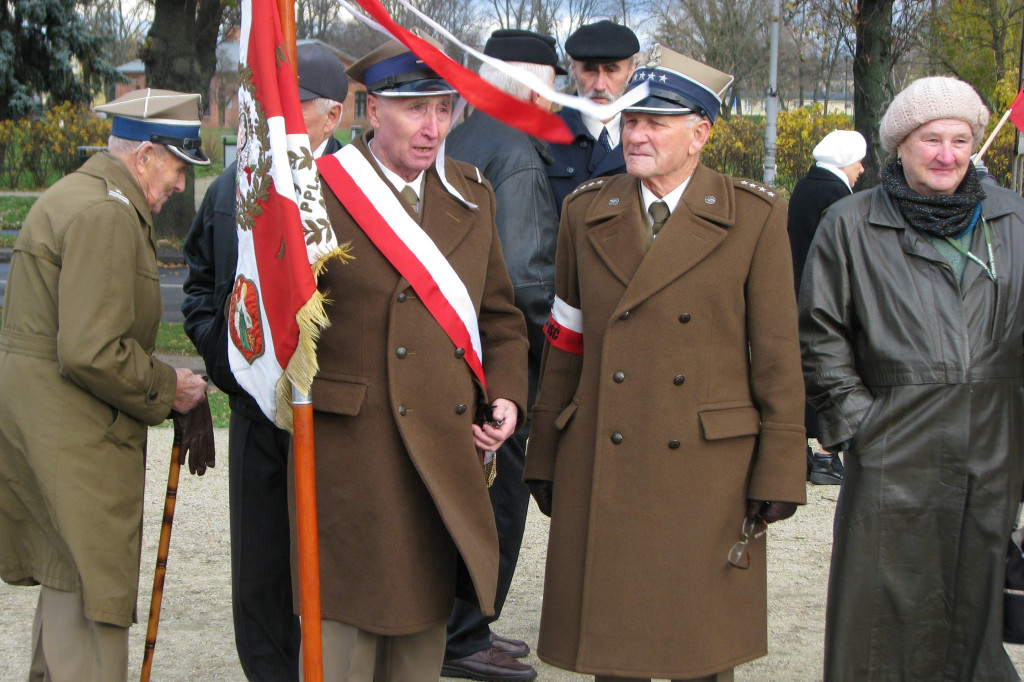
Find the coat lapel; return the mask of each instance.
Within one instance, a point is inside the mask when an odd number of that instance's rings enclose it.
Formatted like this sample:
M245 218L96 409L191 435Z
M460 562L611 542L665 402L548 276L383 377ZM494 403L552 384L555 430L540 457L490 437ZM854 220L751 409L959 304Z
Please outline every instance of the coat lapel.
M641 224L640 199L637 181L629 176L618 176L605 182L605 186L598 191L585 216L585 222L588 227L587 236L597 255L621 283L627 288L645 256L646 250Z
M638 254L640 260L628 270L627 289L618 307L623 310L633 307L653 295L707 258L726 239L726 229L735 222L735 204L732 185L726 177L709 171L699 165L681 200L649 250L644 249L638 181L633 179L629 184L629 198L619 218L622 225L614 224L616 231L630 234L637 247L630 249L631 242L622 237L617 245L613 239L606 240L611 248L621 248L616 261L621 264L631 264ZM601 255L607 261L610 256ZM608 229L614 225L609 221Z
M423 199L423 214L420 223L422 228L432 239L442 254L448 256L464 238L474 222L469 216L475 216L475 212L467 212L466 208L446 190L436 172L432 167L427 172L424 180ZM447 158L445 172L449 183L464 197L471 196L464 174Z

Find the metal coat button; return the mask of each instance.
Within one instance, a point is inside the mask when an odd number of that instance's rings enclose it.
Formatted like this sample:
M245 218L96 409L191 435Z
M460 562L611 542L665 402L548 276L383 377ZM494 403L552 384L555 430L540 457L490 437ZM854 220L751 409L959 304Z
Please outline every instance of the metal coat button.
M631 312L629 311L625 311L620 315L619 319L622 320L627 320L631 317Z
M623 383L626 377L623 372L620 371L613 374L613 381L616 383Z
M582 140L579 142L579 146L582 148L587 148L588 145L588 141L586 140Z
M575 168L571 166L569 167L567 167L567 171L570 175L571 174L575 173Z
M678 385L682 385L685 381L685 377L682 375L676 375L673 380L674 384L678 386Z
M398 408L398 414L401 416L405 416L407 412L407 410L405 406L401 404Z
M617 445L622 443L623 437L621 433L616 432L612 434L610 439L612 443Z
M406 292L400 292L397 296L397 301L401 303L406 301L407 300L407 296Z
M689 322L691 319L691 315L688 313L684 313L679 316L679 321L684 324Z
M463 404L459 404L456 408L455 412L456 412L457 415L461 415L465 413L467 409L467 405Z
M403 359L407 356L408 352L405 347L398 347L396 351L396 355L399 359Z
M460 347L455 349L454 356L459 359L463 358L465 354L465 350Z
M670 449L677 449L679 448L681 444L679 440L671 440L668 445Z

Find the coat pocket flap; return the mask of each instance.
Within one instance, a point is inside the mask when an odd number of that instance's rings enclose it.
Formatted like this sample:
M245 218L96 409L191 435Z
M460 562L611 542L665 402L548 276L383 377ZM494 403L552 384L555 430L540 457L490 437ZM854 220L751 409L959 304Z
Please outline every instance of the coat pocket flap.
M568 423L578 408L578 404L574 401L573 401L561 411L555 421L555 425L558 430L562 430Z
M760 413L754 406L742 406L722 409L699 411L699 416L705 439L710 440L716 440L742 436L755 435L759 433L760 423Z
M316 377L313 382L311 389L312 402L315 410L323 411L348 416L354 416L358 414L365 400L367 389L366 381L355 378L348 380L329 379L321 377Z

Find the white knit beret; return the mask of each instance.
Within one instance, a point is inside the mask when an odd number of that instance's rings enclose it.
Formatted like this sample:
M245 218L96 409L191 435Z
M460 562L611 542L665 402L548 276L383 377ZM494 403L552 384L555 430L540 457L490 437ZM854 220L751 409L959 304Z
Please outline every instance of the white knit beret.
M974 88L967 83L951 77L926 77L914 81L895 97L884 114L880 127L881 140L885 149L891 154L895 154L897 146L915 129L928 122L939 119L959 119L971 126L974 138L974 150L982 143L989 112Z
M844 168L863 159L866 154L866 142L863 136L858 131L840 130L835 130L825 136L816 146L813 150L812 155L817 162L831 165L840 168Z

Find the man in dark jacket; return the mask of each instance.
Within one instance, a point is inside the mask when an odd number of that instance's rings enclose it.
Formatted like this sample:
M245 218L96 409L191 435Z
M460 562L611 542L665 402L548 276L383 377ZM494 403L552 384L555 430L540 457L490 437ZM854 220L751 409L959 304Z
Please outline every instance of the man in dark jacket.
M806 258L822 215L829 206L852 193L852 188L864 170L862 160L866 154L866 142L860 132L837 130L827 134L811 152L817 163L796 184L790 202L788 218L788 228L793 259L795 285L798 298ZM844 475L843 466L838 453L816 453L807 445L807 480L817 485L842 484ZM808 438L819 438L815 410L808 404L805 408L805 423Z
M495 190L496 224L515 293L515 304L526 318L529 347L528 371L529 403L533 401L544 343L542 327L550 311L554 288L554 261L558 230L558 213L545 170L552 160L546 144L496 120L477 110L448 136L446 149L450 157L476 165ZM485 617L475 605L457 598L449 624L443 675L481 680L533 680L537 674L532 667L514 659L529 654L529 645L519 640L511 640L491 632L489 625L499 617L515 571L524 531L530 496L522 477L530 423L506 441L498 453L498 476L489 491L498 531L500 557L498 585L494 616ZM485 46L484 54L513 63L551 85L556 72L565 73L557 65L554 38L522 30L495 30ZM494 86L519 99L549 109L550 103L488 64L480 66L480 75Z
M608 104L618 99L625 91L636 65L636 55L639 51L639 42L634 33L627 27L605 20L582 26L566 39L565 50L571 59L570 66L580 96L589 98L600 104ZM607 121L598 121L574 109L564 108L557 114L563 118L575 138L567 145L552 145L551 150L554 161L547 170L559 213L565 197L581 184L596 177L615 175L626 172L620 137L620 114Z
M229 395L231 410L229 445L229 489L233 611L236 645L243 670L249 680L285 681L298 679L300 633L299 620L292 610L287 479L288 433L276 427L262 412L253 398L239 386L230 370L227 354L227 328L223 309L234 280L237 257L235 213L236 191L236 164L232 163L209 187L185 242L184 253L189 270L182 309L185 319L185 330L203 357L212 381ZM341 146L332 136L339 123L349 83L342 62L329 49L317 43L298 45L299 95L314 157L337 151Z

